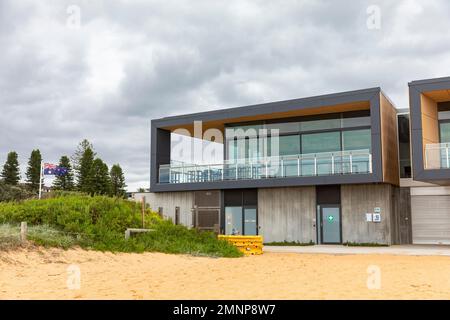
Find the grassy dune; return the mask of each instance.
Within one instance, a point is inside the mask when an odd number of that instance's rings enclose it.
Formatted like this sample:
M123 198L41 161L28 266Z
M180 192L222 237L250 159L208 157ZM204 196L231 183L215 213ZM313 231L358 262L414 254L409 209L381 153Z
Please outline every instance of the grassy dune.
M128 228L142 228L142 217L140 204L121 199L101 196L89 196L72 193L42 200L30 200L19 202L0 202L0 248L4 248L19 245L19 225L21 221L27 221L29 228L29 239L39 245L66 248L74 246L103 251L132 252L142 252L149 251L223 257L238 257L242 254L233 246L224 241L219 241L213 233L196 231L183 226L175 225L170 221L164 220L155 213L147 210L145 214L145 227L155 231L137 235L127 240L124 239L124 231Z

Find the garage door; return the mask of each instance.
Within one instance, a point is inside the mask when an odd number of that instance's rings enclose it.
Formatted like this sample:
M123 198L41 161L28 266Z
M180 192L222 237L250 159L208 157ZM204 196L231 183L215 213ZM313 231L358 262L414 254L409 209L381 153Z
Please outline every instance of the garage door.
M413 244L450 244L450 196L443 196L411 196L411 203L412 225Z

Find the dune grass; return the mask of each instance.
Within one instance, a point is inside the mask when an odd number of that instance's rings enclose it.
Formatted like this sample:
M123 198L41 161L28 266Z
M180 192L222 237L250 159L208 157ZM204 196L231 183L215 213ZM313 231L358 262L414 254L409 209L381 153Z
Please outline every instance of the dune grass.
M127 240L124 239L124 231L128 228L142 228L142 217L140 204L123 199L100 196L91 196L71 193L63 194L53 198L38 200L30 200L19 202L0 202L0 247L17 245L20 221L28 222L28 239L39 245L64 248L69 248L76 245L88 249L117 252L140 252L149 251L221 257L238 257L243 256L235 247L223 240L218 240L214 233L206 232L201 232L178 225L174 225L171 221L164 220L155 213L146 209L144 221L145 227L155 231L139 234Z
M27 239L38 245L49 247L58 247L66 249L80 244L79 237L72 235L63 233L48 225L33 225L35 226L28 226ZM0 224L0 249L10 249L23 245L20 241L20 226L17 224Z

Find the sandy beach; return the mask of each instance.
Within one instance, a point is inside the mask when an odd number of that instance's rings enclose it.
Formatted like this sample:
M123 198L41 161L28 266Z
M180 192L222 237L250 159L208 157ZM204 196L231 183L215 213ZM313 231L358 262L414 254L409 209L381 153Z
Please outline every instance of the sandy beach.
M450 299L450 258L434 256L352 255L300 254L290 253L267 253L263 255L240 258L211 258L157 253L131 254L112 254L78 249L64 250L33 247L0 252L0 299ZM369 289L367 285L370 266L380 269L380 287ZM68 288L68 278L73 276L73 270L80 270L80 288Z

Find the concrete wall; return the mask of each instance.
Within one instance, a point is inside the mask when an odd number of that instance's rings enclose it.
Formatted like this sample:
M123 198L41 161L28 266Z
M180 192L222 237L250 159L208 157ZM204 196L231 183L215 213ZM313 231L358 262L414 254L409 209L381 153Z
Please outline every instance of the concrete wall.
M133 196L136 201L140 201L144 195L146 199L146 203L150 206L152 210L157 211L159 207L163 207L163 215L167 218L169 218L175 221L175 207L180 207L180 220L181 224L191 227L192 225L192 214L191 210L193 206L194 202L194 192L166 192L162 193L137 193Z
M264 236L264 242L285 241L294 241L303 242L316 241L315 217L316 215L316 194L315 187L291 187L287 188L270 188L258 189L258 223L260 227L259 233Z
M341 192L342 222L342 238L343 242L350 242L367 243L371 242L378 243L391 244L391 236L390 232L391 222L392 200L392 186L388 184L371 184L369 185L341 185ZM381 207L381 222L378 223L366 221L366 213L373 213L375 207Z

